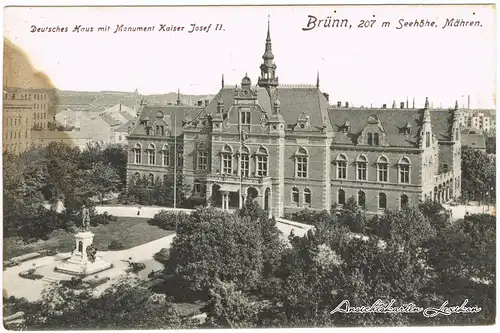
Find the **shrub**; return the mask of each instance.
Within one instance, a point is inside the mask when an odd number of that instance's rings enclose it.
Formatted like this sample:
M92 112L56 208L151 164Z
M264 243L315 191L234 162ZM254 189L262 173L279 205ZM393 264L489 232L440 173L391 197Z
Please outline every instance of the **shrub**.
M125 249L125 247L121 242L117 240L113 240L108 247L108 250L121 250Z
M168 230L175 230L179 223L185 223L189 216L183 212L167 211L163 210L156 214L149 222L151 225L155 225L163 229Z

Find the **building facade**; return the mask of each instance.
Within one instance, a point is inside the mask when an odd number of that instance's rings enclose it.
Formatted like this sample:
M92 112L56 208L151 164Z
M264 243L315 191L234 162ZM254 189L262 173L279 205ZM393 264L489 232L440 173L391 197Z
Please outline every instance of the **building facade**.
M458 196L460 192L460 135L457 105L454 110L431 110L427 99L423 108L402 108L363 109L331 107L328 94L320 92L319 73L315 85L284 86L279 84L270 33L268 28L260 76L255 86L246 74L238 86L226 86L222 77L222 87L209 104L203 107L191 107L179 105L163 107L143 106L128 138L128 162L127 169L129 185L139 177L147 176L151 184L172 172L182 172L189 187L191 199L226 209L239 208L249 196L276 216L306 208L317 210L330 210L332 205L342 206L351 196L370 213L378 213L388 209L398 209L406 205L414 205L426 199L444 202Z
M488 133L494 133L496 129L496 121L495 114L494 110L481 110L465 109L461 109L459 113L459 122L462 127L472 129L476 129Z
M4 90L3 95L3 151L16 154L21 153L28 149L31 144L31 129L33 125L33 109L34 101L23 93L19 93L17 91Z

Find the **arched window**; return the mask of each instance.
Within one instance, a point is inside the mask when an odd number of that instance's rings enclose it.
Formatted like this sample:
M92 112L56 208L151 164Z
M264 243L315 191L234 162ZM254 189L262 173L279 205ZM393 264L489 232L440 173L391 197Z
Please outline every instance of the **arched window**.
M231 174L232 172L232 148L228 145L226 145L221 152L221 173L224 174Z
M338 192L338 204L340 205L344 205L345 203L345 191L343 189L339 189Z
M356 163L357 172L356 170L357 180L367 180L367 167L368 161L366 157L367 156L361 155L357 158Z
M337 173L337 179L347 179L347 157L343 154L339 154L336 159Z
M194 182L194 193L197 194L201 193L201 184L199 180L197 179L195 179Z
M136 144L133 150L134 154L134 163L137 164L141 164L142 162L142 148L140 144L141 143L136 143Z
M137 184L137 183L140 179L140 173L138 172L137 171L134 175L133 179L133 183L134 185Z
M399 173L399 179L400 183L407 184L411 183L410 182L410 160L406 157L402 157L398 163Z
M382 156L378 158L377 163L377 167L378 181L381 182L387 182L388 180L388 159L384 156Z
M261 146L256 153L256 175L262 177L267 177L268 173L268 152L266 148L262 146Z
M295 161L296 177L299 178L307 178L308 176L308 153L306 149L302 147L300 147L295 154Z
M430 132L426 132L425 135L426 133L426 148L430 147Z
M167 144L163 145L161 152L162 156L162 165L165 166L170 166L171 164L171 159L170 148Z
M240 172L241 176L245 177L249 177L250 171L250 151L248 147L244 146L241 148L240 157Z
M153 186L154 184L154 176L151 172L151 174L149 174L148 178L148 182L150 186Z
M408 196L404 194L402 194L400 198L400 205L401 209L408 206Z
M367 143L370 147L371 145L372 147L373 143L372 133L367 133Z
M379 198L378 209L381 210L386 210L387 208L387 198L385 193L379 193Z
M299 204L299 192L298 188L294 187L292 190L292 203L296 205L297 207Z
M365 191L364 193L361 189L359 192L358 190L358 205L362 207L365 207L366 205L366 198Z
M154 144L149 144L147 151L148 160L148 164L153 165L155 164L156 148Z
M307 207L311 207L311 190L307 188L305 188L304 191L304 203Z
M373 144L374 146L378 146L379 144L379 135L378 133L374 133L373 138Z

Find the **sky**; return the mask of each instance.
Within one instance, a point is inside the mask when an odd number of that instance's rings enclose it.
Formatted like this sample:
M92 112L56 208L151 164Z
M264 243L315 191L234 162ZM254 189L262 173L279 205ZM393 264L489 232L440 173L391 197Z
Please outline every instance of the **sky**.
M372 106L390 105L415 98L417 106L422 106L427 96L434 107L452 107L457 99L460 105L466 105L469 94L472 108L495 108L496 77L496 38L495 13L493 7L476 5L459 6L336 6L302 7L84 7L9 7L4 10L4 35L28 54L34 67L48 75L57 88L67 90L102 91L138 91L143 94L165 93L179 90L184 94L214 95L220 89L222 73L226 84L239 84L245 73L256 83L264 49L269 15L273 50L280 84L315 84L318 70L320 75L320 89L329 94L331 102L341 101L356 105ZM318 27L305 31L310 15L320 19L328 17L346 19L351 28L332 28ZM442 27L450 18L480 21L480 27ZM436 22L436 27L408 27L398 30L400 19L411 22L422 19ZM121 23L127 26L156 26L153 32L114 32ZM68 32L31 32L32 26L37 28L68 27ZM186 27L183 32L168 32L158 31L161 24ZM210 32L190 32L192 23L201 26L211 25ZM358 28L360 20L375 20L373 27ZM93 32L72 32L76 25L94 28ZM97 27L110 25L110 32L97 32ZM389 28L380 27L385 20L392 22ZM215 31L216 24L222 24L223 30Z

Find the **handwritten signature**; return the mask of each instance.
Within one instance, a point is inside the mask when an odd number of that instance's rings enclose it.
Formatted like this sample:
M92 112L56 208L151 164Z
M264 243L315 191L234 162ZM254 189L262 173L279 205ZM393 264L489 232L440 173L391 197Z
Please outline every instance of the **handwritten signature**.
M383 314L392 313L394 314L399 313L422 313L424 317L431 318L441 315L462 314L477 313L481 311L481 307L474 306L472 307L467 307L469 300L466 298L460 306L448 306L449 301L446 301L438 308L431 307L425 308L417 306L413 303L408 303L396 306L396 301L393 299L389 302L378 299L370 306L365 306L351 307L349 300L343 300L335 309L330 312L330 314L339 313L379 313Z

